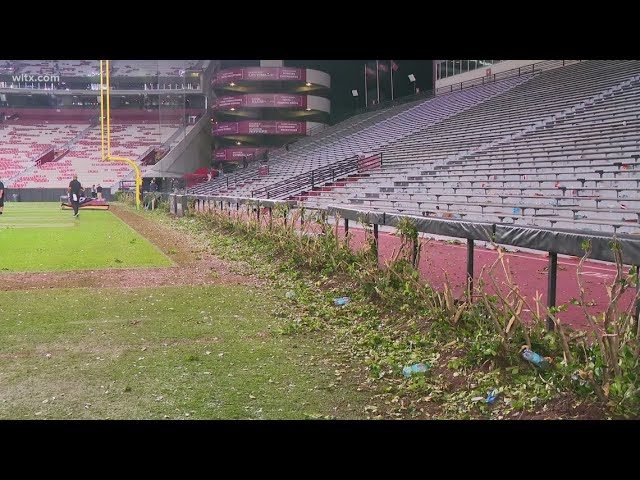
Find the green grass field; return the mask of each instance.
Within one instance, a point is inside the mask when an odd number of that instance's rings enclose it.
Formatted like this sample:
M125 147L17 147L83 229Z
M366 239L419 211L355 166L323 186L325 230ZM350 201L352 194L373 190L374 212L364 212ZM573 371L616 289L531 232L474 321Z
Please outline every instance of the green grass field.
M310 335L289 336L280 334L285 320L273 313L282 292L272 292L267 288L233 285L120 288L32 289L0 292L0 419L264 419L359 418L365 404L362 392L341 388L334 358L328 357L324 343ZM79 220L72 217L72 211L61 211L58 204L11 203L0 220L0 276L16 271L32 271L174 265L153 245L108 211L81 211Z
M165 266L174 264L160 250L133 230L109 211L81 211L78 219L74 218L72 210L61 210L59 203L6 203L4 213L0 218L0 271L37 271Z
M201 286L127 289L68 289L0 292L0 419L297 419L330 417L357 418L363 407L362 394L352 389L341 389L324 344L310 336L284 336L273 333L280 321L271 314L274 301L266 292L254 287Z

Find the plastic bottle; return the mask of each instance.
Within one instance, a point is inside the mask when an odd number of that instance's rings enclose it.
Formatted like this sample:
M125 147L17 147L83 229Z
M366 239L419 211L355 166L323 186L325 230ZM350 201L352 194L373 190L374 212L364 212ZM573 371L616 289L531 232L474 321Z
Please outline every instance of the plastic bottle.
M423 363L419 363L411 366L405 366L403 369L403 374L405 377L409 377L414 374L421 373L425 373L429 368L429 366Z
M549 365L548 361L543 357L527 348L525 348L522 353L523 358L533 364L539 367L545 367Z
M487 404L491 404L494 403L499 393L497 389L495 389L491 392L488 392L487 396L486 401Z
M348 297L339 297L341 298L336 298L334 301L334 305L339 306L343 306L349 303L350 302L350 298Z

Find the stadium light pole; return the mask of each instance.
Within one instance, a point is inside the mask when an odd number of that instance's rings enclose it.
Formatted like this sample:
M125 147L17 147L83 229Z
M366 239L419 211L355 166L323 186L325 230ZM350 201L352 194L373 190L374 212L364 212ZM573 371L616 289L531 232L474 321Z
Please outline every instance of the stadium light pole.
M128 158L115 156L111 156L110 117L110 83L109 60L100 60L100 75L101 81L100 88L101 110L101 150L102 160L107 161L117 161L129 163L134 169L136 176L136 186L135 190L136 208L140 210L141 196L140 187L142 183L139 167L134 161ZM104 121L104 104L106 96L106 110L107 124L106 132L107 140L106 144L107 148L107 153L106 158L104 152L105 148L104 135L105 128ZM106 78L106 95L105 94L105 86L103 82Z

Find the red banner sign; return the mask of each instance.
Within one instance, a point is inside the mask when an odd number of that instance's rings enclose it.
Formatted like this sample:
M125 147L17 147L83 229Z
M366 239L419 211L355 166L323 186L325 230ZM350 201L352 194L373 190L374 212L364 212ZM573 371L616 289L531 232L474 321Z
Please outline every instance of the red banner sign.
M243 121L241 122L218 122L213 129L213 134L217 136L235 134L247 134L251 135L255 134L298 135L306 134L306 122L278 121Z
M307 104L307 96L286 94L248 94L246 95L230 96L218 97L213 108L216 110L228 110L232 108L239 108L243 107L254 108L284 108L291 107L306 108Z
M244 68L229 69L218 72L213 80L213 85L227 85L231 83L243 80L250 81L306 81L306 70L297 68L285 67L248 67Z
M216 150L214 156L215 160L228 161L239 160L245 157L253 155L259 156L261 154L267 149L264 148L239 147L235 148L228 148L224 149Z

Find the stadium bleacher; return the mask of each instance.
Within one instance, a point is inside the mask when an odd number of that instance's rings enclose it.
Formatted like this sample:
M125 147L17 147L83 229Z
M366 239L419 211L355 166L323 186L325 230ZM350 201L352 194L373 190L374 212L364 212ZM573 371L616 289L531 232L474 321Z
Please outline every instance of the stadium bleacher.
M637 233L640 213L640 189L638 159L640 112L640 61L618 61L599 60L582 62L531 75L523 76L447 94L428 100L361 115L329 129L316 137L292 145L289 152L279 152L269 161L270 175L259 176L256 166L240 174L228 189L224 177L196 187L192 193L250 196L253 191L354 155L382 154L383 168L357 177L295 196L312 208L335 204L356 205L360 208L400 213L549 227L586 229L611 233Z
M100 184L104 187L115 186L132 172L132 168L127 164L101 160L100 141L100 127L83 124L75 125L58 125L50 123L31 123L22 121L19 125L4 122L0 127L0 163L7 188L55 188L66 187L73 175L77 174L84 184ZM112 155L125 157L140 162L142 158L151 148L161 146L184 129L178 125L136 124L115 123L111 125L112 139ZM58 147L64 152L57 160L39 166L35 164L35 159L43 152L53 146ZM148 167L140 166L143 172ZM168 145L175 146L175 141ZM194 127L188 126L187 131Z

